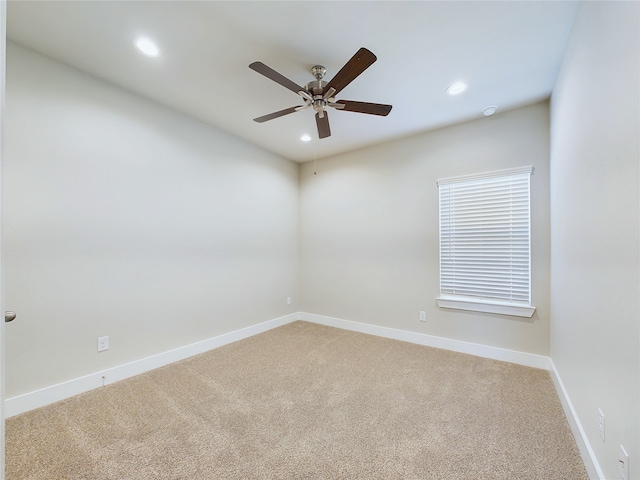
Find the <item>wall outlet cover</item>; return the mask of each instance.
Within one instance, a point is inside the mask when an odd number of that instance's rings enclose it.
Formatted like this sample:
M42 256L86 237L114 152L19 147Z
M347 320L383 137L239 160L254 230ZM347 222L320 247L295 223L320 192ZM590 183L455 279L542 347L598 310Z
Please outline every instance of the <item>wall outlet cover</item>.
M621 444L620 447L618 461L619 459L619 464L620 480L629 480L629 456L624 447Z
M98 352L105 351L109 349L109 338L108 336L98 337Z

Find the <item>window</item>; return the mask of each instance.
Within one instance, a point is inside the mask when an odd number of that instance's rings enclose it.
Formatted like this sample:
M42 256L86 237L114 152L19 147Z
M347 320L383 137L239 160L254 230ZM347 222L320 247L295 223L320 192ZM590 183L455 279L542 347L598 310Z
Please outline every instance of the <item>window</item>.
M536 309L531 306L530 237L530 178L534 167L519 168L439 180L440 230L440 295L437 300L440 307L531 317Z

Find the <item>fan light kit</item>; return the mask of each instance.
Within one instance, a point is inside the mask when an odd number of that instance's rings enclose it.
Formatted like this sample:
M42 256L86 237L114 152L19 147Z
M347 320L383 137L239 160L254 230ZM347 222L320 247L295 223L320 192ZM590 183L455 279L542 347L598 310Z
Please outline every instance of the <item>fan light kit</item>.
M134 41L134 44L139 51L145 55L149 57L158 57L160 53L158 46L154 42L147 38L139 38Z
M305 134L301 136L300 140L304 142L309 142L311 140L311 136L307 134Z
M326 73L326 68L320 65L312 66L311 73L316 80L309 82L303 87L290 80L261 62L255 62L249 65L250 68L299 95L303 100L305 104L292 107L253 119L255 122L262 123L291 113L310 108L314 109L319 139L328 138L331 134L328 116L327 107L347 111L382 116L387 116L392 109L391 105L345 100L336 100L335 96L377 60L376 56L365 48L360 48L355 54L329 82L323 80Z

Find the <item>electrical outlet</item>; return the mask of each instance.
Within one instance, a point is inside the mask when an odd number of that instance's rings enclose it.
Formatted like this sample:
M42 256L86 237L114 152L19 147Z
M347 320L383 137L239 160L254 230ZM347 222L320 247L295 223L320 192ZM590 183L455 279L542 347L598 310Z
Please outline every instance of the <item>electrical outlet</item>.
M619 471L621 480L629 480L629 456L626 451L624 447L620 444L619 457L618 456L619 464Z
M101 337L98 337L98 352L105 351L109 349L109 336L105 336Z
M286 298L286 305L289 306L292 304L292 299L290 296Z
M420 311L419 314L419 320L423 322L425 322L427 320L427 316L426 311Z
M603 442L605 441L605 420L603 411L599 408L598 409L598 430L600 437Z

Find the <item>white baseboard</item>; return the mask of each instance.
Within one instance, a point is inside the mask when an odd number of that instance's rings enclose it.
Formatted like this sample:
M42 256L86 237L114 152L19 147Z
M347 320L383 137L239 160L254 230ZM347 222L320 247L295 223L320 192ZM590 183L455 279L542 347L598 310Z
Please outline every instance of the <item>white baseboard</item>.
M301 320L357 332L473 355L542 369L549 370L564 410L591 479L600 479L604 477L557 371L551 359L544 356L466 342L418 333L303 312L297 312L248 327L122 365L104 370L25 394L6 399L5 404L5 414L7 418L63 400L110 383L125 379L252 336L295 321Z
M169 364L269 330L297 320L303 320L334 327L463 353L549 370L549 361L547 357L417 333L302 312L297 312L248 327L132 362L100 371L5 400L5 417L7 418L66 399L71 397Z
M541 369L550 370L550 358L545 356L467 342L386 327L379 326L308 313L300 312L299 318L310 322L382 337L404 341L411 343L473 355Z
M580 421L553 361L550 358L550 374L553 381L561 403L584 463L590 479L595 480L599 479L604 480L605 477L583 429Z
M299 314L295 313L224 334L202 341L101 371L25 394L5 399L5 419L10 417L66 399L84 392L158 368L169 364L252 336L289 323L299 319Z

